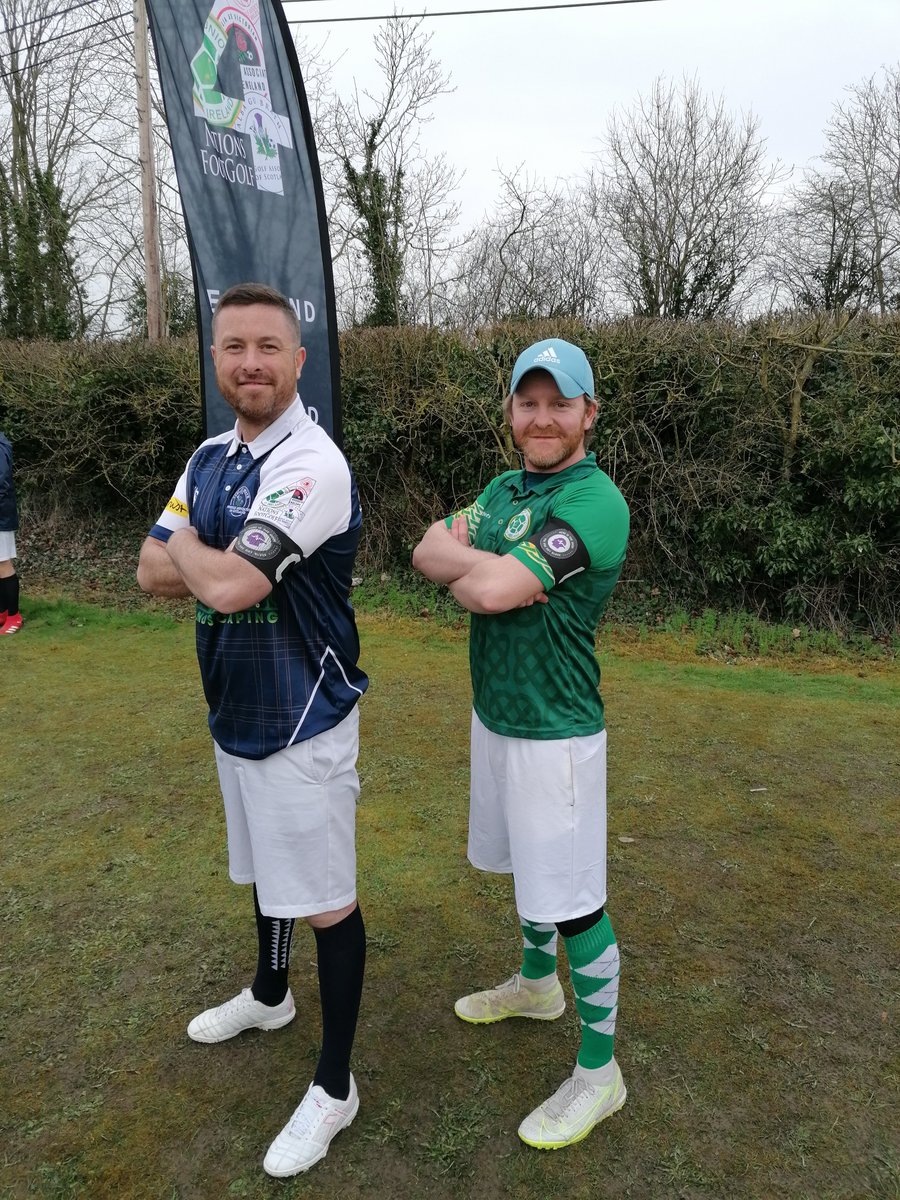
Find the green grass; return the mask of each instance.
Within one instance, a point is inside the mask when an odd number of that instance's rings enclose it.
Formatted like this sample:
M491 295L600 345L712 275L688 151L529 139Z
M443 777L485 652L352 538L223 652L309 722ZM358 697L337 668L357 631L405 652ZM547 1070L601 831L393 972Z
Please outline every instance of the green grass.
M832 658L844 662L868 661L894 663L900 653L900 629L891 637L876 639L860 631L819 629L808 626L770 622L746 611L717 611L710 609L692 613L654 590L635 593L636 589L623 585L614 593L605 622L621 641L654 646L654 653L674 642L680 655L690 648L697 656L732 663L759 660L782 660L801 663L810 659ZM407 572L386 573L362 576L353 594L356 610L374 614L389 612L396 615L427 619L455 628L465 628L467 618L446 590Z
M217 1200L221 1197L461 1198L762 1200L785 1196L824 1200L896 1200L900 1187L896 1134L898 1068L891 917L896 905L900 690L890 658L784 658L775 666L703 653L689 629L642 639L615 629L604 636L602 658L610 731L610 908L623 959L618 1052L630 1094L626 1107L576 1148L544 1155L518 1143L516 1125L568 1072L579 1041L574 1009L554 1024L462 1025L451 1013L455 996L506 977L517 965L518 932L508 879L475 873L465 861L469 692L465 634L448 619L362 615L363 660L373 682L362 707L359 882L371 950L354 1067L362 1099L359 1117L310 1175L282 1184L263 1176L261 1156L309 1081L319 1037L312 937L298 928L291 979L301 1016L283 1032L250 1034L220 1046L196 1046L183 1033L191 1015L248 982L256 959L250 897L228 882L221 811L186 609L149 605L126 613L30 597L25 631L0 645L1 713L7 738L0 806L4 853L0 900L0 1085L2 1089L0 1195L58 1200Z

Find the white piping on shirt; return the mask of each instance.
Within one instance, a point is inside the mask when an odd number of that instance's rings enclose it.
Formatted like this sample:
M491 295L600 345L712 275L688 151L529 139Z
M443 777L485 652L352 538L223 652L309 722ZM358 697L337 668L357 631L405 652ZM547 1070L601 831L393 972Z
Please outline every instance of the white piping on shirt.
M287 745L293 745L298 735L313 702L325 674L324 664L327 657L331 655L338 667L345 682L350 689L357 692L359 696L363 695L363 690L351 684L337 656L331 647L327 646L320 660L320 673L312 690L306 705Z

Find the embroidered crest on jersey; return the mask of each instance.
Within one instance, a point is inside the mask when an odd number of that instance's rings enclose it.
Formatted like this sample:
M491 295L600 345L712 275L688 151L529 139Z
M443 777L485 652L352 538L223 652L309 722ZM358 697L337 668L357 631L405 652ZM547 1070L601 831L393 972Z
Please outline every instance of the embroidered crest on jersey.
M241 485L231 498L227 507L227 512L233 516L240 516L249 512L252 504L252 498L249 490L246 485Z
M276 535L262 526L254 525L245 526L238 540L237 546L243 555L251 559L263 561L273 558L281 552L281 543Z
M169 512L179 517L186 517L189 515L187 505L185 504L175 496L170 498L165 511Z
M518 541L525 536L531 526L532 514L530 507L525 509L511 517L504 532L504 538L509 541Z

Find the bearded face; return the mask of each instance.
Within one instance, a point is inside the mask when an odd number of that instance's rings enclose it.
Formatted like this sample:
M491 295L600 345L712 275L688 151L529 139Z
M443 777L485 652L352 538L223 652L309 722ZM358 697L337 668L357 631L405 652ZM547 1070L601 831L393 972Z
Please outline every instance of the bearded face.
M526 469L539 472L552 472L562 470L585 457L584 435L596 416L596 403L583 396L571 398L562 395L552 376L545 371L535 371L527 375L512 398L509 414L511 430L515 444L522 453Z
M296 334L286 314L267 303L243 306L230 306L216 314L213 353L217 383L223 396L238 416L242 438L251 440L276 420L293 402L306 351L297 344Z

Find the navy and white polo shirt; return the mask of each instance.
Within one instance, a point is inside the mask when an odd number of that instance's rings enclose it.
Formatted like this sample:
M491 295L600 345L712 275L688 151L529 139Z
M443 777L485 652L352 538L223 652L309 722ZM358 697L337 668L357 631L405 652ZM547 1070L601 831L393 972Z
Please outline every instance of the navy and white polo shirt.
M204 544L223 550L243 534L240 551L275 581L272 592L262 602L240 613L221 614L197 602L197 651L212 736L225 751L256 760L335 726L348 715L367 687L367 676L358 668L359 642L350 595L352 567L361 532L361 514L355 481L346 460L326 432L312 421L297 396L291 406L251 443L241 443L236 430L207 439L192 456L170 501L149 534L164 542L177 529L192 525ZM273 543L290 547L271 575L266 561Z

